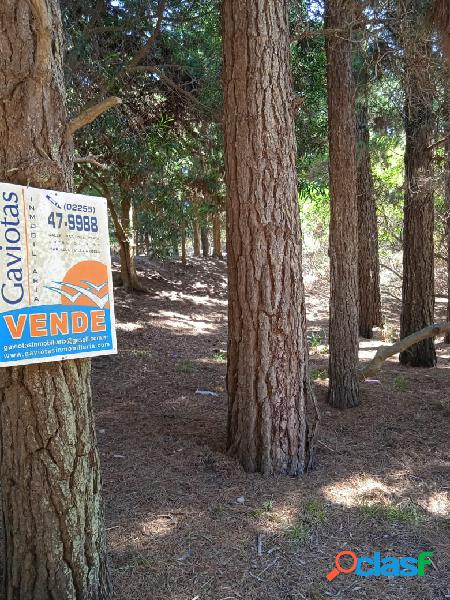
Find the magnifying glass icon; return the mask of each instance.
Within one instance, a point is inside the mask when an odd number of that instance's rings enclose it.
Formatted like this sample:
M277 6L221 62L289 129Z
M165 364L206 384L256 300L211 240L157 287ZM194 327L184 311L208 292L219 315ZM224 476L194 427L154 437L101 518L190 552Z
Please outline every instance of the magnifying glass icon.
M357 568L358 559L355 553L351 551L341 551L336 555L335 560L335 567L328 573L326 577L328 581L332 581L336 578L339 573L347 574L352 572ZM346 568L341 566L340 559L344 556L350 556L354 562L351 566Z

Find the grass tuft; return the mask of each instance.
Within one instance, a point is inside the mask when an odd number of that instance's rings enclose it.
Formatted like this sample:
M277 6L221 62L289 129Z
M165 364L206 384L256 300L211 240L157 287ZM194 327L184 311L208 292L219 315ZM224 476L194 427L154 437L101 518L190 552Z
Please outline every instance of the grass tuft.
M213 355L213 359L219 362L223 363L227 362L227 353L226 351L218 350L216 351L215 351Z
M400 375L394 378L394 388L395 390L400 392L404 392L408 389L409 383L407 379L403 376Z
M193 362L189 360L182 360L177 363L175 368L177 372L186 374L190 374L194 372L195 370L195 366Z
M370 517L386 521L390 523L418 523L420 519L420 515L418 509L414 504L398 505L398 506L386 504L373 504L365 503L360 507L363 513Z
M273 509L273 500L269 500L264 502L261 506L251 510L250 512L250 516L255 519L260 519L260 518L268 513L271 513Z

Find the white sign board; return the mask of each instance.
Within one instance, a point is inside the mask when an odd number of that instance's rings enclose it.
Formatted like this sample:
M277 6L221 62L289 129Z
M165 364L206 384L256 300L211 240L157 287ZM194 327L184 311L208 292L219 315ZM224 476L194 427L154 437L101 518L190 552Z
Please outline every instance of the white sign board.
M65 193L0 183L0 367L117 353L114 319L113 288L111 271L107 207L106 199L89 196Z

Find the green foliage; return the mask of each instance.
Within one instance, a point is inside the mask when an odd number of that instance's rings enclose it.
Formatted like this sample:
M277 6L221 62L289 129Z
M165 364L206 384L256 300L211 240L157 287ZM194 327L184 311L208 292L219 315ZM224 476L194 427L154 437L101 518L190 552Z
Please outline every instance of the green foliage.
M162 15L158 18L159 0L105 0L98 4L86 0L61 0L67 52L66 77L69 110L73 114L109 95L119 95L124 103L111 110L76 134L76 155L82 157L95 156L105 169L84 162L76 166L75 180L78 191L110 196L120 218L122 198L131 196L135 210L134 228L147 239L152 256L169 257L177 250L182 225L191 238L193 221L206 223L213 211L223 210L225 193L221 117L223 101L221 80L222 66L220 8L219 0L166 1ZM303 99L296 116L297 165L304 251L316 270L326 263L329 217L326 62L322 3L300 2L289 3L291 35L291 65L294 93ZM401 250L402 238L404 170L403 161L404 149L402 71L402 54L395 29L369 25L364 33L355 31L354 64L358 95L361 85L367 88L372 169L378 214L380 250L382 256ZM438 252L444 245L446 210L442 185L444 169L443 147L436 149L436 239ZM435 60L437 133L442 136L448 128L447 117L443 112L447 90L445 67ZM374 2L371 9L370 20L392 21L386 4ZM146 52L140 51L152 40Z
M394 382L394 387L396 391L403 392L407 391L409 384L408 379L403 376L399 375L395 377Z
M311 371L311 377L314 381L316 380L320 380L322 381L327 379L328 377L328 370L326 369L314 369L312 370Z
M264 502L263 503L260 507L251 510L250 512L250 516L255 519L257 520L259 519L268 513L271 513L273 509L273 500L269 500Z
M420 519L420 514L418 508L413 504L407 504L402 506L398 505L384 504L374 504L364 503L361 508L362 512L368 516L379 520L383 520L393 524L406 523L418 523Z
M193 373L195 370L195 366L193 362L191 361L186 359L186 360L179 361L176 365L176 371L180 373L189 374Z

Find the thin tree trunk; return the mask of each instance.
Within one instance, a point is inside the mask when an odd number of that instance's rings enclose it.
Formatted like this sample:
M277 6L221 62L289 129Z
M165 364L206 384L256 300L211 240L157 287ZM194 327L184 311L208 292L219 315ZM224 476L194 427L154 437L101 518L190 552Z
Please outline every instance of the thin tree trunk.
M448 298L447 305L447 321L450 321L450 138L447 138L445 146L445 167L446 171L444 176L445 180L444 184L445 188L445 199L447 216L446 214L446 221L447 253L447 294ZM445 343L450 344L450 332L445 337ZM448 125L450 126L450 121Z
M124 235L120 236L119 241L120 246L121 272L123 284L124 288L129 291L141 291L142 287L138 279L136 268L136 253L135 238L133 224L133 206L129 196L129 192L126 188L122 193L121 206L121 224Z
M329 134L329 166L331 205L330 238L330 277L331 281L329 343L330 350L329 371L329 403L343 409L359 404L358 361L358 221L356 187L356 164L354 94L352 74L352 46L349 25L352 18L352 2L348 0L328 0L326 4L326 28L343 30L344 34L330 35L326 37Z
M356 80L358 92L356 120L357 194L358 216L358 279L359 301L359 335L370 340L373 336L373 327L382 325L380 282L380 271L378 249L378 229L369 144L369 139L367 85L368 73L365 64L367 58L364 54L361 58L362 65L356 72Z
M196 257L200 257L201 253L200 227L199 223L197 219L194 219L192 224L193 226L193 246L194 256Z
M179 256L179 240L178 231L173 231L171 235L171 247L172 245L171 253L172 257L178 258Z
M181 261L184 268L187 264L187 260L186 235L186 224L184 220L183 220L181 224Z
M151 249L150 236L148 232L146 230L144 233L144 245L146 256L149 257L150 255Z
M219 211L212 214L213 238L213 256L217 258L223 258L222 252L221 233L221 220Z
M210 252L209 236L208 229L207 225L202 225L200 229L201 239L202 254L205 259L209 256Z
M92 408L90 381L90 361L85 359L0 369L0 393L1 445L0 467L5 545L2 599L7 600L103 600L110 597L101 503L101 482ZM3 0L0 6L0 75L3 83L0 110L0 181L69 191L72 186L72 143L66 137L67 118L64 98L62 61L63 45L61 19L57 0L41 0L31 3L25 0Z
M405 20L408 24L402 32L402 40L405 56L405 71L404 80L405 102L404 114L406 141L405 154L405 190L404 213L402 304L400 334L402 338L424 328L434 322L434 205L432 181L433 174L431 145L434 131L433 106L433 85L429 75L431 50L427 41L420 38L409 17ZM436 355L433 339L428 338L400 353L400 361L403 365L430 367L436 365ZM413 9L412 0L408 0L405 4L408 16Z
M301 235L297 199L296 154L289 59L289 34L287 0L268 0L263 4L238 0L225 0L223 4L224 76L225 102L224 122L227 194L227 237L229 280L229 319L227 384L229 404L228 421L228 451L239 458L246 471L295 475L303 474L310 467L317 420L317 411L308 373L308 356L305 329L305 310L301 263Z

